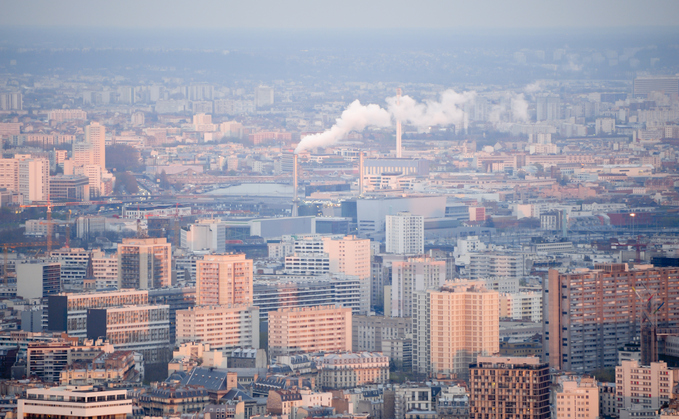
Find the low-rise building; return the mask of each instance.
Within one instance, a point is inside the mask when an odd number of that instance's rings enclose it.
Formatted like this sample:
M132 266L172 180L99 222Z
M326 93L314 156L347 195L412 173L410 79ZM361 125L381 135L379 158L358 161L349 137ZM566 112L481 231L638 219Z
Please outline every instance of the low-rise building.
M329 389L338 389L353 388L367 384L383 384L389 381L389 358L380 353L362 352L355 353L326 354L315 359L319 373L318 378L318 383L322 388Z
M132 400L127 398L127 390L96 390L89 386L71 386L67 387L36 388L28 389L25 397L18 400L17 409L17 419L44 419L57 416L64 419L76 419L91 418L96 419L104 417L112 419L125 419L132 414Z

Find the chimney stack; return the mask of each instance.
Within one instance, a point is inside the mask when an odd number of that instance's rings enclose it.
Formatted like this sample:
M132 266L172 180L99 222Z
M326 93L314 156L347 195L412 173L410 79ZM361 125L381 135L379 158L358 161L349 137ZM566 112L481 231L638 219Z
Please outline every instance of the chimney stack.
M364 193L364 155L362 151L360 151L359 154L358 180L359 192L359 197L362 197Z
M293 153L293 202L292 217L298 217L298 155Z
M401 123L400 119L396 121L396 158L402 158L402 132ZM397 88L397 105L400 105L401 92L401 88Z

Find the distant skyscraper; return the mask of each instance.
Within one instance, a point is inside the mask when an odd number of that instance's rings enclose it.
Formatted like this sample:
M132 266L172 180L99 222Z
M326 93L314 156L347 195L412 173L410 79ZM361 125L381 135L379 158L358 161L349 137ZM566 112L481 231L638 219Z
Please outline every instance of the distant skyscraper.
M255 89L255 106L259 108L259 107L263 107L270 106L274 104L274 89L271 87L264 86L260 86Z
M555 95L543 95L537 97L537 104L536 109L537 121L551 121L560 119L560 100L559 96Z
M105 127L96 122L92 122L91 124L85 127L85 141L93 145L92 152L92 164L99 165L102 169L105 168Z
M197 305L215 305L240 304L251 305L253 300L253 261L246 258L244 254L234 255L208 255L196 262Z
M144 289L165 287L171 285L171 244L167 242L165 238L129 238L118 244L118 288Z
M396 215L386 215L386 252L390 253L419 255L424 253L424 217L406 212L400 212Z

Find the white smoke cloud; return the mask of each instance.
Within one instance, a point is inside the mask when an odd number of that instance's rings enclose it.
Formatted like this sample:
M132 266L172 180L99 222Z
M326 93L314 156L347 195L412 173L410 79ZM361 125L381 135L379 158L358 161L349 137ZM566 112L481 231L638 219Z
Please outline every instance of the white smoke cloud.
M525 86L524 91L528 94L533 94L538 92L542 90L543 88L543 83L540 81L536 81L536 82L529 84Z
M425 128L436 125L441 125L445 126L453 124L462 124L466 114L460 106L473 101L476 96L476 92L472 91L468 91L463 93L458 93L451 89L441 92L439 101L428 100L423 103L419 103L409 96L403 96L400 100L400 104L397 104L397 97L391 97L386 99L388 105L387 108L394 118L408 124L421 128Z
M512 117L515 122L525 122L529 120L528 107L528 103L525 98L523 93L519 94L514 94L511 100L511 109Z
M322 133L310 135L303 138L295 149L295 153L318 147L326 147L334 144L345 137L352 131L362 131L368 126L387 127L391 126L391 115L386 110L375 104L363 105L357 100L348 106L330 129Z
M393 120L400 120L404 123L421 128L425 128L436 125L464 124L465 113L461 106L474 100L476 92L472 91L458 93L453 90L447 90L441 93L439 101L428 100L423 103L419 103L409 96L402 96L398 106L396 96L385 99L388 105L386 110L375 104L363 105L357 100L350 104L333 126L325 132L304 137L295 149L295 154L313 148L331 146L347 136L352 131L361 131L369 126L373 126L385 128L393 125Z

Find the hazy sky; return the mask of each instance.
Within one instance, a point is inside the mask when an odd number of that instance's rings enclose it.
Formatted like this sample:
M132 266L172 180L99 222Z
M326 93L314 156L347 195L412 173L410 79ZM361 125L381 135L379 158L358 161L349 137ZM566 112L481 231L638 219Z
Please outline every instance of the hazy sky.
M596 27L643 26L679 26L679 0L410 0L191 0L0 0L0 26L114 27L135 28L289 28L498 28Z

